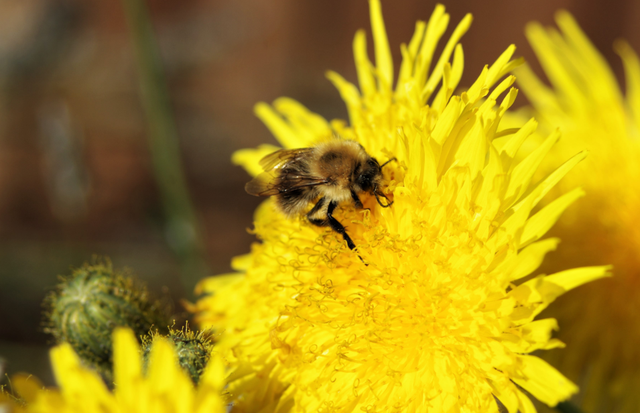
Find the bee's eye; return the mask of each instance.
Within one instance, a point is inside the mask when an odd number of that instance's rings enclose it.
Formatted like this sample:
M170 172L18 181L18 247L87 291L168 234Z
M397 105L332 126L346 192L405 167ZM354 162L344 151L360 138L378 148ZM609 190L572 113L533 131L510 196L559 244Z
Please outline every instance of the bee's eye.
M372 191L374 187L376 178L380 175L380 167L377 161L373 158L369 158L366 163L362 165L357 176L356 181L357 185L364 191Z
M367 168L359 175L356 181L362 190L367 191L371 191L373 188L373 180L376 175L375 170L371 169L372 168Z
M360 188L364 191L369 191L372 187L371 177L370 175L366 173L361 173L356 180L357 183Z

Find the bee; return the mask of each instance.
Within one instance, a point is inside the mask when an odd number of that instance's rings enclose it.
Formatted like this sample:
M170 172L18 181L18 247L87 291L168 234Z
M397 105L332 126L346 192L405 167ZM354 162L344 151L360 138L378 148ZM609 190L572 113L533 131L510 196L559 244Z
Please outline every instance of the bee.
M345 202L352 202L358 210L364 207L358 195L364 192L374 195L380 207L387 208L393 204L380 189L383 176L381 168L397 158L391 159L381 165L359 143L349 140L334 139L308 148L277 151L262 158L260 164L264 172L245 185L246 193L257 196L274 196L279 210L289 217L299 215L306 210L310 203L316 203L306 215L311 224L321 227L328 226L343 237L349 247L352 251L356 246L344 227L333 215L337 206ZM380 198L386 199L384 204Z

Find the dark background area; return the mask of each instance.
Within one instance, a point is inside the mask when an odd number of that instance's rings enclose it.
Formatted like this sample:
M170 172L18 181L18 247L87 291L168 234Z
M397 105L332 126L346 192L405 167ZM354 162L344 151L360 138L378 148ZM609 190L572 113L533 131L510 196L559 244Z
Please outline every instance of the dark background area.
M6 372L28 371L51 383L47 351L51 339L41 332L41 301L58 277L97 255L110 257L115 268L129 267L159 295L168 294L176 301L192 297L192 284L181 282L179 266L163 235L161 201L152 169L132 44L121 1L0 0L0 357L6 360ZM147 2L161 52L177 128L188 187L199 220L210 274L230 272L231 257L248 252L254 237L247 232L259 199L245 195L246 172L230 163L231 154L238 149L276 141L253 114L253 105L259 101L270 102L281 96L290 96L327 118L347 118L343 103L324 75L329 68L356 82L351 46L356 29L365 28L370 35L367 0L153 0ZM459 0L444 3L452 17L447 36L467 11L474 15L474 24L462 40L465 56L465 72L461 85L469 86L485 64L493 62L508 45L515 42L521 55L538 67L524 36L524 25L533 19L551 26L556 9L570 10L622 80L622 65L610 46L617 37L625 37L636 50L640 50L640 3L633 1L607 1ZM400 61L400 43L409 41L417 19L428 20L436 2L428 0L383 1L383 11L396 66ZM527 102L520 96L518 106Z

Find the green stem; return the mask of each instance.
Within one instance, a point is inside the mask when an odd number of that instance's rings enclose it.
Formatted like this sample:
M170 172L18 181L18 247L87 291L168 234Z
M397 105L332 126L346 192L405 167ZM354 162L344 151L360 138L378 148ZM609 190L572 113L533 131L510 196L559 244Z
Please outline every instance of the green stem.
M582 411L580 408L568 401L564 401L557 404L555 408L558 412L563 413L582 413Z
M191 293L196 282L207 274L207 266L203 256L203 250L196 217L187 188L180 155L179 141L171 107L170 100L159 54L148 12L143 0L122 0L134 44L138 68L142 102L148 123L148 135L154 173L161 195L165 217L164 231L169 245L179 261L182 273L181 280L187 294Z

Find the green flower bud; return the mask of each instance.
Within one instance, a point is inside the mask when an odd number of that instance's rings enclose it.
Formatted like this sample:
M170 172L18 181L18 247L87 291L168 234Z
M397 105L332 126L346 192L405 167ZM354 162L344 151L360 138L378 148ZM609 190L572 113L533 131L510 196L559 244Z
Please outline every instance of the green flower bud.
M112 330L120 325L131 328L138 337L148 334L152 328L160 328L164 330L170 323L167 306L158 301L152 301L145 286L138 283L118 272L114 272L110 262L91 265L86 264L78 269L74 270L70 276L62 277L59 285L45 300L45 331L51 333L58 343L69 342L76 352L86 364L93 367L102 374L106 381L110 384L112 376Z
M143 363L146 369L149 360L151 349L156 338L161 337L169 338L174 344L179 364L184 371L190 376L193 382L197 385L200 377L206 367L212 353L214 347L213 332L209 330L205 331L191 331L187 325L180 330L176 330L170 327L168 335L162 335L156 332L143 337Z

